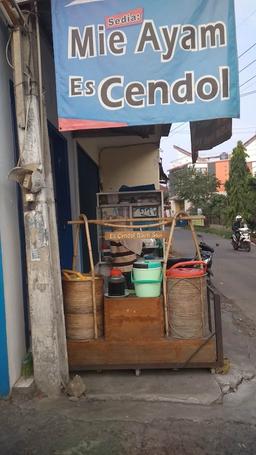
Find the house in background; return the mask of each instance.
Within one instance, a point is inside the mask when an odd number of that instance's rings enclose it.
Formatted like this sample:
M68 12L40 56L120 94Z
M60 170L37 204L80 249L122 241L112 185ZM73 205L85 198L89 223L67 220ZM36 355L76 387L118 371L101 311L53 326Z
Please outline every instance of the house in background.
M253 176L256 176L256 135L255 135L243 144L245 145L247 156L248 154L247 162L249 169Z
M178 146L174 145L174 149L178 151L182 156L170 163L169 173L170 187L170 202L172 215L178 211L183 210L187 211L191 208L191 204L187 201L181 200L178 196L174 194L174 190L172 186L172 175L177 171L184 168L194 166L195 169L204 173L208 173L216 176L221 185L217 188L216 193L225 194L225 184L229 177L230 163L231 153L224 152L217 156L199 157L195 165L192 164L192 153ZM256 135L255 135L244 143L248 157L246 159L248 168L252 175L256 177Z

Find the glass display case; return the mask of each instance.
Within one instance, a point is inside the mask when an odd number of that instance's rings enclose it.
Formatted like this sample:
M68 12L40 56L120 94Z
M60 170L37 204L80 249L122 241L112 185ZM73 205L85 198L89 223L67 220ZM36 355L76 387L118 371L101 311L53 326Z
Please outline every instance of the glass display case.
M133 225L145 225L145 229L147 229L147 224L152 224L156 218L160 218L164 216L163 192L155 190L156 191L140 191L108 193L97 193L97 218L106 220L119 219L134 219ZM164 247L162 240L152 239L143 241L143 245L142 256L153 259L163 259ZM98 246L100 263L105 263L109 261L110 257L110 242L104 239L105 232L112 229L107 227L98 226ZM150 218L150 221L143 221L142 218Z

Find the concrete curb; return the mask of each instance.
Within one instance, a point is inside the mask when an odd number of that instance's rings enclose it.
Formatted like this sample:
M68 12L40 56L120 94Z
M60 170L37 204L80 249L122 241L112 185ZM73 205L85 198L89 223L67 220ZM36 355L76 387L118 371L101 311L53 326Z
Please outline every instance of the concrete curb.
M140 394L136 395L128 394L94 394L90 393L86 395L87 400L92 401L122 401L145 402L160 402L182 404L190 405L194 405L209 406L215 403L222 403L222 393L219 387L219 393L214 396L210 396L210 394L203 394L199 397L194 396L178 395L169 396L165 395L157 394Z

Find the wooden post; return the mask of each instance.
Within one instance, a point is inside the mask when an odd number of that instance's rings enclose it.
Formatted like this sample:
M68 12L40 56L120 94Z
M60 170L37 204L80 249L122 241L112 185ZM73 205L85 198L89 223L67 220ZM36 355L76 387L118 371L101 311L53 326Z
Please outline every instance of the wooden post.
M42 180L41 190L36 194L23 191L24 201L24 213L26 248L29 298L32 339L32 346L35 380L39 389L49 396L57 396L68 381L68 366L61 280L54 194L52 176L49 142L47 130L47 120L44 106L42 119L39 114L40 96L36 74L37 62L31 48L31 41L36 40L35 28L31 27L28 34L18 28L13 31L12 47L14 71L14 80L18 133L20 154L19 165L24 167L29 164L35 164L41 170Z

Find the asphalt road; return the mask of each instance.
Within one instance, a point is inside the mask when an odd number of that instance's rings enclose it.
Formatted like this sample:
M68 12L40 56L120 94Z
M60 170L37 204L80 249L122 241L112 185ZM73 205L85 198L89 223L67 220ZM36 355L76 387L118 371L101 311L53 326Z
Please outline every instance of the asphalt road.
M215 249L213 261L213 282L216 288L226 297L234 301L244 312L246 316L256 321L256 247L253 245L250 253L242 251L234 251L230 241L211 234L201 234L199 240L203 240ZM184 255L194 255L194 245L190 231L180 228L175 229L174 246L174 250Z
M255 420L248 420L246 413L244 418L233 412L231 417L227 415L218 404L208 407L204 407L188 405L180 407L170 403L120 402L103 401L96 403L83 399L78 402L72 403L67 398L63 397L58 400L44 399L35 399L20 403L0 401L0 453L4 455L255 455Z

